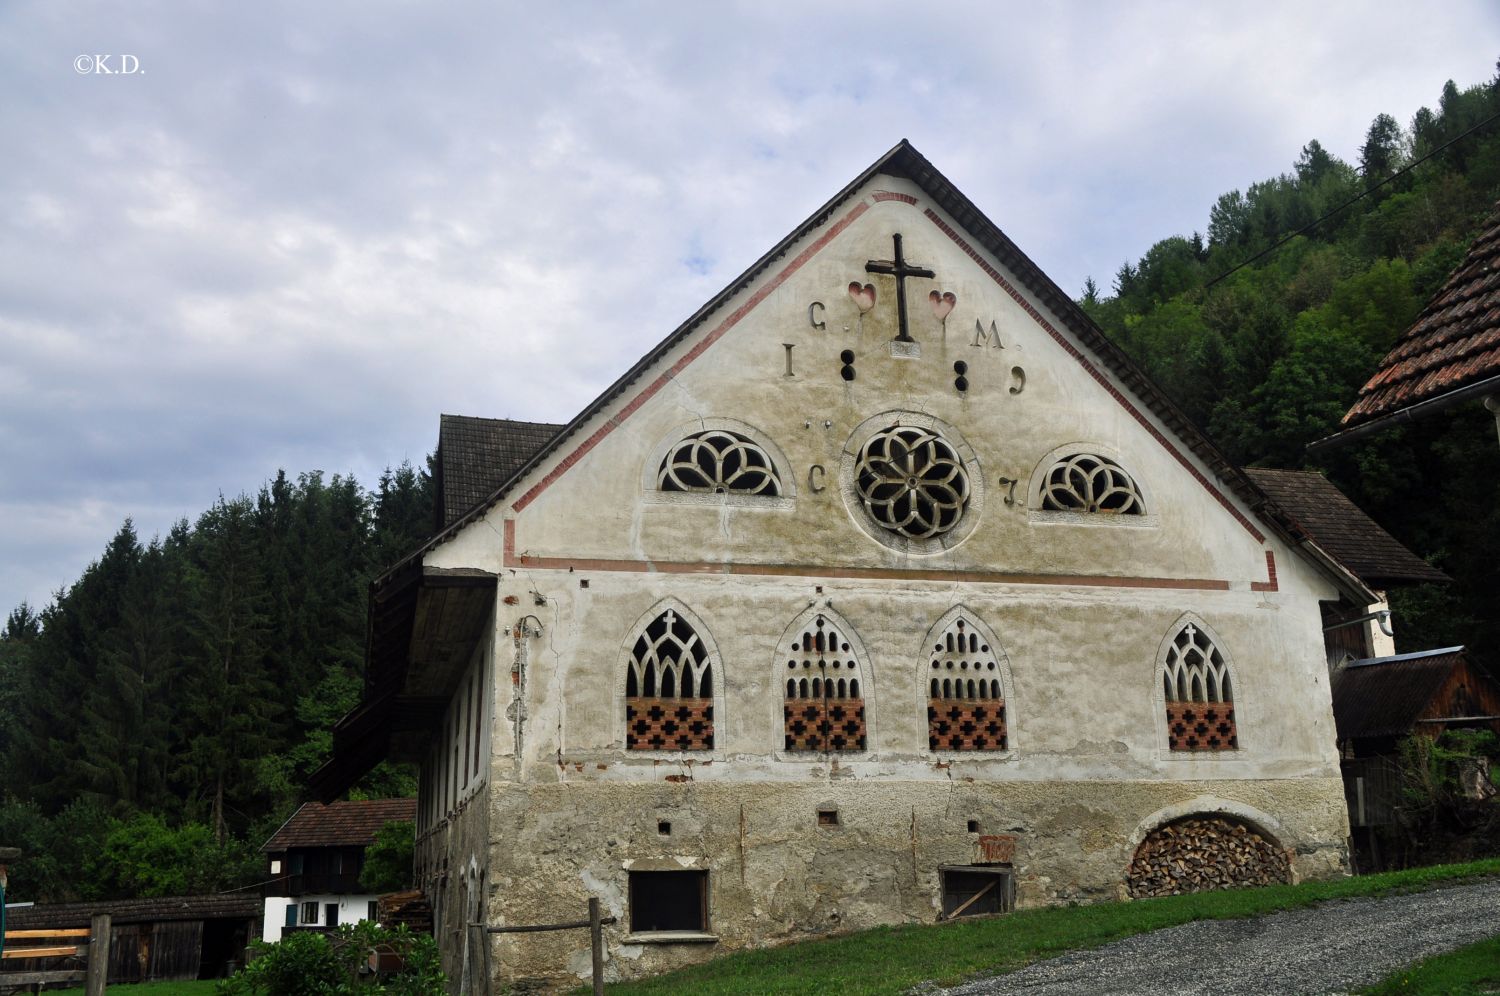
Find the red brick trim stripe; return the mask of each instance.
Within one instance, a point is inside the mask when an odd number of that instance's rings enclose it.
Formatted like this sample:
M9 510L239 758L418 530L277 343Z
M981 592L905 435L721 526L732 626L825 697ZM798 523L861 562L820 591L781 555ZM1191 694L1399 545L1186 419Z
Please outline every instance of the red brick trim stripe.
M862 580L894 580L951 583L1001 583L1043 585L1222 591L1230 590L1229 582L1215 579L1130 577L1009 573L975 571L862 568L834 568L818 565L651 561L570 557L544 557L514 553L514 520L505 522L505 566L535 569L638 573L688 574Z
M542 479L513 504L514 511L520 512L649 399L732 328L773 292L869 209L869 202L861 201L800 253L691 348L668 369L643 389L615 415L606 421L561 461Z
M894 201L898 201L913 205L917 204L917 197L908 194L886 191L878 191L873 193L873 200L877 202Z
M953 228L929 208L923 214L961 248L1005 291L1138 422L1259 542L1264 543L1265 537L1188 459L1163 433L1116 388L1106 375L1044 317L1014 286Z
M974 571L862 568L836 568L814 565L741 564L702 562L638 561L618 559L563 557L542 557L516 552L516 521L508 518L503 525L503 566L542 569L636 573L704 574L737 576L795 577L862 580L909 580L938 582L997 583L1219 591L1231 590L1229 582L1213 579L1031 574ZM1274 563L1268 551L1268 560L1274 584Z
M1276 564L1273 551L1267 550L1265 555L1268 577L1267 582L1251 582L1250 589L1256 592L1275 592L1279 590Z

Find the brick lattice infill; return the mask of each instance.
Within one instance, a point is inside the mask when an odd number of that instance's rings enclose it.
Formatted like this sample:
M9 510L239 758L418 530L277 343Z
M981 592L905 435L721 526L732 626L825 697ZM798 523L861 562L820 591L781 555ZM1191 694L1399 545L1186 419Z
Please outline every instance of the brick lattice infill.
M999 699L977 702L958 702L942 699L930 699L927 710L929 723L929 747L933 750L978 751L997 751L1006 749L1005 701Z
M1233 702L1166 702L1170 750L1176 751L1199 751L1230 750L1238 748Z
M863 698L847 698L843 699L786 701L784 707L785 750L790 751L861 751L866 749L866 730Z
M684 698L678 699L637 697L626 699L627 717L626 745L628 750L711 750L713 746L713 704L711 698Z

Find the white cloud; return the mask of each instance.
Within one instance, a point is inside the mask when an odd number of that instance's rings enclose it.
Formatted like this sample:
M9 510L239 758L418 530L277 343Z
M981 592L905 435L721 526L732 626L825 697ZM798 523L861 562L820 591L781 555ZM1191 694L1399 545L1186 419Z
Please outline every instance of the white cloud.
M1252 11L1185 3L1145 5L948 3L924 11L907 4L561 4L528 8L386 4L193 5L26 0L0 8L1 197L12 208L0 221L0 466L0 609L71 582L128 515L146 537L204 509L219 491L254 490L277 469L351 471L370 484L384 465L426 456L440 411L563 421L899 137L907 136L1069 291L1091 274L1106 285L1116 268L1164 235L1202 229L1215 196L1287 169L1310 137L1350 158L1376 112L1406 118L1450 77L1469 85L1492 75L1500 13L1480 1L1448 5L1442 17L1415 17L1407 4L1269 4ZM109 77L74 73L75 54L134 53L145 74Z

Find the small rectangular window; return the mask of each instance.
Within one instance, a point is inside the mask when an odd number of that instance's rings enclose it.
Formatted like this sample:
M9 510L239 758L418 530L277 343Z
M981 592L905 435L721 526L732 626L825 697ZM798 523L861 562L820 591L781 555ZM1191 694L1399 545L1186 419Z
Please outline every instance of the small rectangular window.
M630 900L630 930L635 933L658 932L706 932L708 928L708 872L690 871L647 871L631 872L629 880Z
M378 901L372 900L368 902L366 919L372 922L379 922L379 906Z
M318 922L318 903L309 901L301 904L301 922L305 925L316 925Z
M975 866L942 869L942 919L1008 912L1014 908L1014 880L1009 868Z
M298 925L298 909L296 905L289 903L285 908L285 926L294 927Z
M336 903L329 903L324 906L325 912L325 926L331 928L337 926L339 921L339 905Z

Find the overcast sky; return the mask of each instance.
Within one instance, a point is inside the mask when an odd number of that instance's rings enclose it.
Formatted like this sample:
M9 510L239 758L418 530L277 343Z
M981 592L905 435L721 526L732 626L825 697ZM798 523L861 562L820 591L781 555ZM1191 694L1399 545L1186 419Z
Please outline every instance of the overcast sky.
M5 0L0 15L0 615L24 599L39 607L78 576L128 515L146 539L226 495L253 492L278 469L352 474L372 486L383 466L422 461L435 444L439 412L565 422L632 362L897 140L906 136L1070 294L1091 274L1107 289L1117 268L1165 236L1203 230L1216 196L1287 170L1309 138L1352 160L1373 116L1386 111L1404 123L1452 77L1462 87L1489 80L1500 52L1500 4L1466 0L1420 9L1408 3L1115 4L899 3L181 3Z

